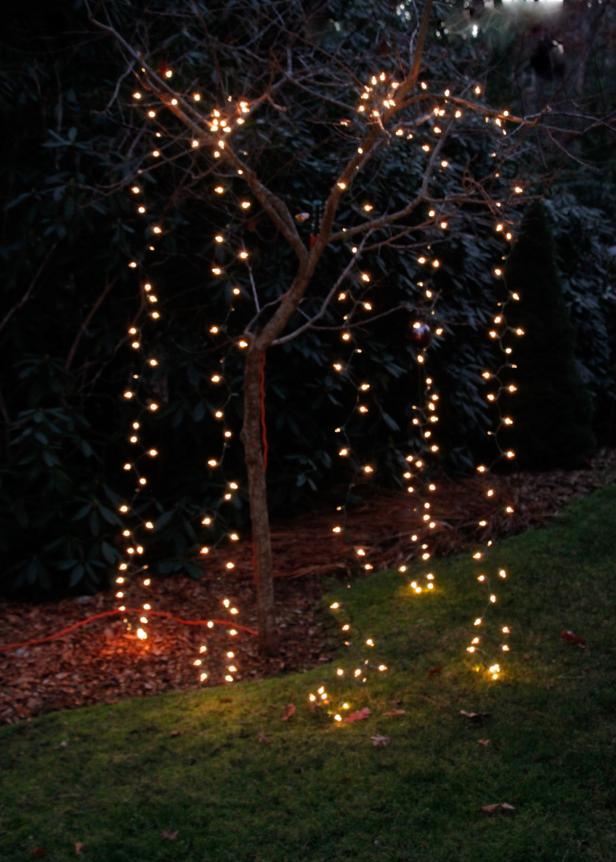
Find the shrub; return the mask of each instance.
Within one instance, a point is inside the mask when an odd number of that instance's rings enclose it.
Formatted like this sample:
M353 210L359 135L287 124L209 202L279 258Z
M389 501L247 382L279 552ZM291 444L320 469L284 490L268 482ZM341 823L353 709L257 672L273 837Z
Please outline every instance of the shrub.
M575 332L567 309L554 258L555 251L552 236L543 205L536 202L527 212L523 220L519 238L507 262L506 275L508 289L521 295L520 301L513 304L509 318L511 327L522 329L525 333L515 349L516 379L520 387L513 409L516 419L516 429L513 434L521 465L541 469L582 465L594 446L591 398L581 379L575 356Z

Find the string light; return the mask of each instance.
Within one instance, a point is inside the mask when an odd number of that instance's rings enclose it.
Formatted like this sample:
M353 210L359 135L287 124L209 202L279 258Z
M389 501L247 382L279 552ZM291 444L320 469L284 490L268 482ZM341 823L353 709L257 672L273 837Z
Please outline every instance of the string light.
M429 570L433 544L432 536L436 525L430 496L437 490L427 465L440 454L438 435L440 396L429 367L428 342L414 352L423 392L412 412L411 423L415 444L403 470L408 492L417 500L415 511L420 523L415 540L424 571L410 584L413 594L435 590L435 575ZM394 134L404 146L410 141L425 154L426 170L434 170L444 182L456 175L456 168L442 151L452 122L476 115L482 122L487 110L481 106L451 109L452 91L447 87L440 98L428 92L428 82L419 81L420 98L428 101L430 118L424 133L418 126L413 134L398 123ZM377 308L374 298L364 293L374 287L372 274L364 268L353 272L353 287L336 292L337 300L345 312L340 334L341 348L350 348L349 361L334 361L332 368L356 387L353 415L361 418L370 415L371 398L369 382L356 380L351 370L352 361L362 353L355 325L355 316L370 314ZM203 150L216 159L227 159L229 135L243 123L252 106L246 101L231 98L203 113L203 129L209 130L205 136L192 134L186 141L186 151ZM384 125L397 113L400 83L383 70L373 74L361 90L356 108L361 123ZM250 268L250 251L243 246L222 265L223 257L211 260L210 271L215 283L225 285L229 295L236 299L243 294L239 284L228 285L232 266ZM423 325L429 326L431 338L439 338L443 331L436 319L437 290L424 281L417 284L421 289L421 319L411 320L411 332ZM377 473L378 464L358 462L344 425L335 431L342 436L337 443L338 456L354 466L356 480L368 481ZM225 450L234 434L224 417L224 409L217 407L211 414L220 424L221 452L204 453L204 462L209 470L218 472L222 467ZM211 187L214 196L229 201L242 212L253 207L250 198L235 194L235 181L226 171L221 182ZM176 108L189 102L192 110L204 100L198 90L187 94L161 98L161 104ZM435 277L443 266L428 242L416 261ZM349 170L334 180L334 194L352 201L352 175ZM511 346L503 343L504 321L495 319L489 338L503 347L504 356L510 357ZM433 207L428 216L434 220L433 231L449 231L451 212L439 216ZM489 111L486 131L501 134L508 110L495 117ZM373 218L375 203L355 198L351 205L365 218ZM366 572L374 568L363 543L354 545L354 554ZM139 458L131 458L128 474L135 474L138 487L147 486L148 477L142 474ZM504 388L498 374L490 379L489 402L496 404ZM141 404L140 386L131 382L122 395L128 403ZM237 678L237 656L227 654L225 681L230 682ZM224 367L214 369L209 377L214 388L226 389ZM501 212L494 231L509 243L513 234L506 229L506 218ZM228 483L221 495L220 507L232 501L238 489L237 483ZM131 347L137 355L144 356L142 331L131 333ZM214 234L212 245L224 254L228 225L220 226L226 231ZM362 659L350 676L364 682L370 659ZM144 545L131 534L131 558L143 555ZM344 514L338 513L331 532L344 536ZM159 105L140 107L140 116L146 108L146 120L157 120ZM248 350L249 339L234 335L229 342L241 350ZM141 441L140 427L131 427L129 445L138 447ZM145 400L141 409L154 414L160 409L157 399ZM159 302L155 291L144 288L148 307ZM363 144L356 148L356 171L367 153ZM208 328L213 339L227 330L216 322ZM165 234L166 226L152 225L149 230L157 238ZM320 702L331 700L325 687L313 696ZM201 524L211 529L216 520L212 515L202 516ZM351 622L341 619L341 633L348 639ZM491 677L502 674L499 662L488 667ZM516 456L512 449L501 448L502 457L510 461ZM158 368L157 357L143 359L150 370ZM503 416L498 427L507 428L514 422L510 416ZM522 196L523 187L516 184L509 190L512 196ZM203 658L201 652L194 663L203 677ZM373 652L373 638L364 638L361 644ZM162 157L161 143L150 153L154 159ZM227 611L234 617L239 611L228 599ZM150 313L150 320L160 320L160 313L155 307ZM203 545L199 555L209 557L210 544ZM150 533L156 526L151 519L142 525ZM359 258L361 246L351 245L351 254ZM167 68L160 73L169 81L175 74ZM501 279L503 271L500 265L493 269L494 276ZM488 592L488 603L496 604L496 592ZM131 186L132 195L142 195L140 185ZM339 706L334 715L338 722L346 705ZM147 206L139 202L138 215L146 215ZM506 381L506 392L516 391L514 382ZM231 559L225 563L225 571L234 570L235 564ZM134 102L142 103L141 90L133 93ZM473 85L474 96L482 96L481 85ZM343 119L338 125L348 128L354 121ZM229 542L234 543L237 533L226 533ZM159 451L149 448L147 457L156 457ZM493 488L486 488L486 498L494 497ZM376 667L382 673L388 668L381 661ZM236 637L237 629L229 628L229 637ZM138 269L137 261L129 261L129 268ZM484 550L476 560L484 564ZM157 128L154 134L158 141L162 132ZM237 177L245 173L239 167Z
M139 401L140 410L155 414L160 410L160 403L153 398L137 399L136 386L130 386L123 392L123 398L128 402ZM220 456L206 458L208 468L217 470L221 468L226 447L234 432L228 427L222 429L222 452ZM230 130L229 122L219 109L212 109L209 127L219 129L226 135ZM228 651L224 679L228 683L235 681L239 672L236 654ZM209 673L203 666L207 644L200 644L198 657L192 662L199 672L199 681L203 683L209 680ZM225 493L221 495L220 506L233 499L240 486L236 481L227 482ZM145 553L144 544L133 540L126 550L130 562ZM149 305L157 305L158 297L151 282L144 282L143 287L144 295ZM141 337L137 327L133 326L130 331L132 349L141 351L143 346ZM136 634L140 640L147 640L148 616L141 616ZM140 442L140 435L136 433L140 428L141 422L136 420L132 423L129 443L134 446ZM240 610L226 597L222 602L225 609L232 618L237 618ZM219 386L224 384L224 374L217 371L210 376L212 384ZM164 232L162 225L152 224L149 230L154 237L159 238ZM214 277L224 277L224 268L213 262L211 272ZM149 484L147 478L140 469L137 478L138 490ZM227 186L220 183L213 188L214 195L223 196L228 192ZM159 359L151 356L144 360L149 369L159 368ZM135 511L135 497L130 504L122 504L123 515ZM155 521L147 520L140 525L149 532L155 531ZM243 247L238 253L238 260L248 262L249 251ZM237 110L244 115L249 112L249 102L241 101ZM248 211L253 203L246 198L239 202L240 209ZM214 525L212 516L203 516L201 524L210 528ZM225 243L224 233L215 234L214 242L219 246ZM142 195L142 188L134 183L129 190L134 195ZM144 454L153 459L159 454L157 449L150 447ZM235 569L235 562L228 559L223 569L228 572ZM231 543L239 542L239 535L233 531L227 536ZM231 626L227 630L228 637L235 638L238 634L237 628ZM197 149L202 142L193 137L190 141L190 149ZM237 344L240 349L246 349L249 345L247 339L239 339ZM200 556L209 555L210 547L203 544L199 551ZM148 120L157 118L157 111L150 107L147 113ZM139 215L146 215L147 209L145 203L136 208ZM221 327L212 324L209 332L214 336L220 332ZM130 563L122 561L121 572L129 574ZM161 316L157 309L150 313L151 320L158 321ZM160 148L156 147L151 154L154 158L160 158L162 154ZM224 415L223 410L217 409L213 417L219 421ZM179 105L179 98L172 97L167 104L174 106ZM192 102L200 102L202 97L199 93L193 93ZM130 269L138 269L138 261L129 261ZM168 79L172 78L173 70L166 70L164 76ZM143 579L143 586L151 586L150 577ZM224 151L225 141L218 140L218 148ZM135 472L136 462L130 465L129 470ZM233 288L232 295L239 295L239 289ZM125 606L124 590L120 590L122 600ZM243 118L237 117L238 126L244 122ZM155 131L155 137L161 138L161 132ZM141 375L132 375L137 379L146 379ZM132 538L134 531L128 530L128 537ZM143 609L150 608L149 603L143 603ZM238 170L239 177L244 173Z
M499 367L493 371L485 369L480 376L494 388L486 394L486 401L498 409L496 429L491 436L497 450L496 464L501 459L509 461L515 460L515 450L503 446L500 432L514 426L514 420L510 415L504 415L500 407L500 399L503 394L515 394L518 386L510 380L511 371L515 369L515 365L511 360L512 349L508 338L513 335L521 336L525 333L517 329L512 329L507 325L506 314L509 303L519 301L519 294L509 293L504 302L500 303L499 312L493 317L493 327L488 330L488 338L496 342L503 359ZM474 627L483 626L488 610L498 604L498 596L488 570L486 557L493 547L493 540L487 539L482 550L475 550L472 555L474 560L481 561L482 571L476 578L477 582L488 591L484 614L474 619ZM481 652L485 657L484 669L486 678L494 682L503 678L502 661L494 662L487 657L490 650L486 635L471 637L465 651L472 655ZM502 625L499 632L500 636L496 649L501 653L509 653L511 649L508 639L511 632L510 626ZM503 510L508 517L515 513L514 506L510 503L502 504L492 513L491 518L498 517ZM509 242L513 233L506 231L504 222L496 222L494 232ZM478 473L489 482L490 468L483 463L476 467ZM507 579L508 571L500 566L495 574L501 582ZM493 268L494 278L501 279L504 274L503 266ZM495 497L494 489L489 487L485 491L485 495L489 500ZM482 530L487 527L491 519L483 518L478 525ZM482 665L475 665L476 670L482 670ZM507 382L503 378L503 374L507 375Z
M128 595L127 589L136 590L139 577L141 588L149 589L152 580L147 575L149 564L142 562L145 552L144 539L137 539L143 530L152 533L155 529L154 520L139 515L140 505L139 498L142 490L148 483L139 458L123 464L124 471L135 476L135 482L129 502L118 505L118 513L125 519L121 533L124 551L120 558L114 578L116 589L117 610L126 612ZM131 384L122 393L122 400L135 405L136 412L130 421L129 444L133 446L139 444L140 436L134 432L141 430L144 412L156 413L159 405L142 393L147 381L147 369L156 369L159 365L158 358L152 356L142 360L144 368L139 372L131 371L129 377ZM128 631L134 630L138 640L147 642L149 619L143 612L138 619L138 626L127 614L123 617ZM141 327L136 322L128 328L128 336L133 339L129 342L133 351L139 351L142 345ZM150 300L158 301L151 282L142 280L138 275L144 295ZM142 453L152 459L158 456L158 449L150 447ZM129 191L136 196L142 194L141 187L133 183ZM139 270L138 261L129 261L129 269ZM151 604L148 600L141 605L143 611L151 610ZM158 236L163 230L155 225L152 232ZM146 206L139 206L138 213L142 216L146 211ZM155 116L155 112L149 111L148 116ZM132 521L127 521L128 516L132 517Z

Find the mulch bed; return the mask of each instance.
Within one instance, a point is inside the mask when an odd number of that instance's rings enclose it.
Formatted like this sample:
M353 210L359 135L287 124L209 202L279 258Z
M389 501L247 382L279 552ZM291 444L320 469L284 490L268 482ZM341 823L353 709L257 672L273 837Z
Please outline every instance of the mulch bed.
M141 641L115 617L98 620L59 640L36 646L26 646L0 655L0 723L11 723L45 712L159 692L199 687L198 673L205 668L209 674L209 684L222 683L230 661L237 667L236 679L248 679L310 667L330 659L332 648L331 630L321 610L321 578L328 574L350 579L364 573L363 566L368 559L376 569L404 564L416 556L418 545L409 538L420 523L415 500L400 492L372 492L347 515L343 537L332 534L333 515L329 512L315 514L277 525L272 532L277 581L277 605L282 648L276 659L259 657L255 637L241 632L231 639L225 627L185 626L171 620L153 619L148 640ZM436 528L431 532L431 547L440 556L468 549L478 539L502 537L545 522L571 500L616 480L616 450L600 452L586 470L492 477L496 505L514 502L515 515L493 517L487 528L478 528L478 521L486 516L485 481L477 476L456 481L445 477L438 482L438 491L430 496ZM146 598L155 610L167 610L179 617L191 619L229 618L221 602L226 596L241 610L236 622L255 627L254 592L250 578L251 548L248 540L232 547L236 570L222 574L226 557L222 551L208 556L203 580L176 577L155 582ZM40 638L80 620L114 607L112 594L100 594L38 605L0 601L0 644ZM208 646L202 669L193 666L201 643ZM357 557L357 546L366 550L366 557ZM225 654L231 649L235 655L231 660Z

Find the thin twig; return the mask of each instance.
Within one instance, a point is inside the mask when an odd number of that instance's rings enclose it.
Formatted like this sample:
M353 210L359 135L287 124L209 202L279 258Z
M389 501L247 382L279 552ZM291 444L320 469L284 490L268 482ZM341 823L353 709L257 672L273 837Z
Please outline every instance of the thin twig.
M48 250L45 256L39 266L28 288L21 298L7 313L0 323L0 333L4 329L17 311L26 304L31 297L36 287L42 273L50 258L60 243L56 241Z
M114 280L109 280L104 289L92 306L83 321L77 333L67 356L64 367L65 372L69 370L71 366L80 342L85 334L88 327L95 314L102 304L117 282Z

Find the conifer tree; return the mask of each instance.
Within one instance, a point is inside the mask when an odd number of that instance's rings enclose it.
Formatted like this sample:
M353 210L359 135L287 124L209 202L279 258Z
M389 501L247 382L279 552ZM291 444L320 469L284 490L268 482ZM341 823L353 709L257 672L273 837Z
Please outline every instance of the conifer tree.
M540 203L534 203L523 218L519 239L509 258L506 270L508 290L521 296L508 315L511 326L525 331L515 348L516 377L519 387L512 410L516 417L514 436L520 465L536 469L581 466L594 445L592 426L592 406L590 396L583 384L576 364L575 351L575 333L566 305L556 265L554 245L544 206Z

